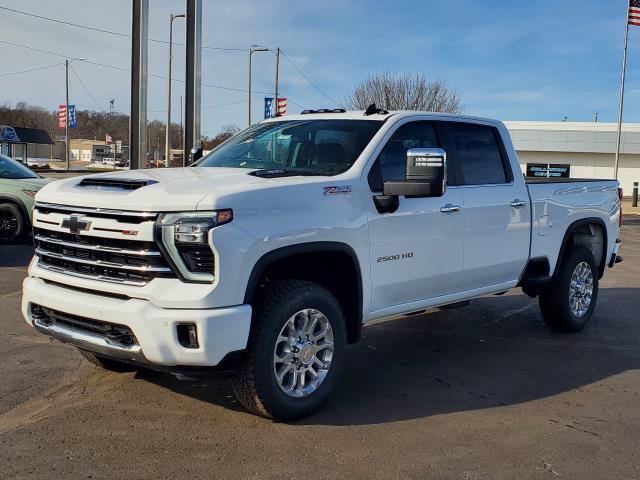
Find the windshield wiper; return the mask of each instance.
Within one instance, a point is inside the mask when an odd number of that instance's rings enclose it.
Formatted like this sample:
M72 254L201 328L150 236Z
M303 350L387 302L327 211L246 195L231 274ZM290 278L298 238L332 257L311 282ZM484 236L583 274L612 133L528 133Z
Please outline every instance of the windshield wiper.
M306 170L286 169L275 169L262 169L251 172L249 174L257 177L264 178L274 178L290 176L322 176L326 174L318 172Z

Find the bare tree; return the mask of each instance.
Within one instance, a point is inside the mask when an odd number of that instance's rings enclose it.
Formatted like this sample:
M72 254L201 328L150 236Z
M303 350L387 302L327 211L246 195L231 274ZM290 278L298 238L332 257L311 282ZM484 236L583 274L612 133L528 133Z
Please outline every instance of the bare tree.
M345 104L349 109L358 110L365 110L370 104L374 103L380 108L391 110L413 110L454 113L460 113L464 110L457 92L448 88L443 80L428 81L423 74L404 74L382 73L371 76L357 86L352 95L345 99Z
M211 138L206 137L206 136L202 138L202 145L205 150L210 150L216 147L240 131L240 129L237 125L231 124L226 125L222 126L221 132Z

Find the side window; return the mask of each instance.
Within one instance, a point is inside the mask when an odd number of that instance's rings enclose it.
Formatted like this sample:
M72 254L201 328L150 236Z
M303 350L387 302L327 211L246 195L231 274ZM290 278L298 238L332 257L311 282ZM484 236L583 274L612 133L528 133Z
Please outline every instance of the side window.
M502 152L500 148L494 128L481 125L453 122L449 123L449 135L450 141L456 152L455 160L461 170L463 178L463 185L499 184L508 182L508 177Z
M409 148L438 148L440 145L433 125L429 122L412 122L399 127L389 140L377 158L369 174L369 184L371 189L375 192L382 191L384 181L400 181L405 179L406 175L406 153Z

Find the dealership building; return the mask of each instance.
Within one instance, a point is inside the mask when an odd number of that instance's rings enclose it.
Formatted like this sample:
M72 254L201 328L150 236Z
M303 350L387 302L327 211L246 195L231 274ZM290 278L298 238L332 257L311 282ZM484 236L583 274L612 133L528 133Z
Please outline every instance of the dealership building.
M511 134L523 173L536 176L562 176L576 178L613 178L617 135L617 123L585 122L507 121L505 123ZM640 182L640 124L622 124L621 151L618 176L626 197L631 195L634 182Z

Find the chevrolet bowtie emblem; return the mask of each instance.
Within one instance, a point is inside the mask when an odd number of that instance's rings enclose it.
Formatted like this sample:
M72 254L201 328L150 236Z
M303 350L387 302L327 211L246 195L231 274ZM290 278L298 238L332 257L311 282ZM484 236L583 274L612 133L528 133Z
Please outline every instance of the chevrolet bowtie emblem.
M91 221L83 220L81 215L77 214L72 214L68 218L63 220L61 224L61 228L69 228L70 233L77 234L83 230L88 230L91 225Z

